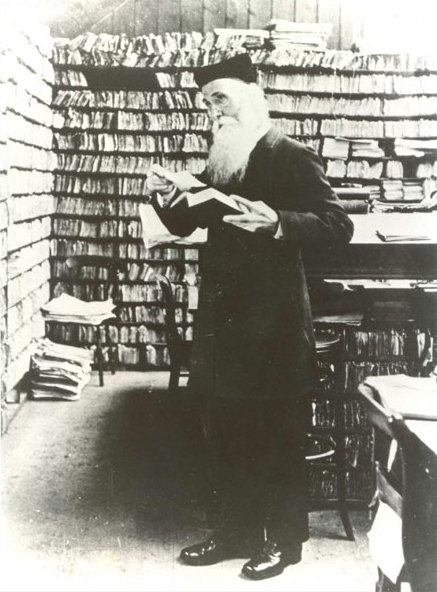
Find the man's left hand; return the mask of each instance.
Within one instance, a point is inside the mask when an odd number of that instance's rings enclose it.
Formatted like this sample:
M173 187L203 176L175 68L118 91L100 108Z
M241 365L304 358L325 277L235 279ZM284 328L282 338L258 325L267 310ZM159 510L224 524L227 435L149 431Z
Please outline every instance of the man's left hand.
M237 195L230 196L238 203L242 210L242 214L236 215L227 215L223 217L223 221L250 232L260 232L270 234L273 236L276 232L278 226L279 218L277 212L274 210L263 201L252 201Z

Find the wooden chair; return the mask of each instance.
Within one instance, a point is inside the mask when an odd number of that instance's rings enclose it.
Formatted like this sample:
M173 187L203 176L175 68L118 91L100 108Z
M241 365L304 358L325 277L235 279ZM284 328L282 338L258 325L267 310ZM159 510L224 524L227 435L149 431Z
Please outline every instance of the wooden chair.
M162 292L164 299L165 329L167 345L169 351L170 363L170 374L168 388L169 393L173 394L177 393L180 385L180 379L189 376L190 361L192 350L192 341L184 339L178 331L175 314L176 308L176 303L171 283L167 276L160 274L155 274L157 286Z
M343 401L339 391L332 396L336 423L330 434L321 434L309 428L307 435L307 448L306 459L309 463L330 457L334 457L337 485L337 505L347 539L351 541L355 540L354 534L349 515L346 498L345 481L346 464L345 459L344 430L344 420ZM334 339L330 337L326 340L323 331L315 331L317 358L337 361L333 363L332 378L338 384L338 365L340 361L339 356L341 345L341 340L340 336ZM317 394L320 385L316 383L315 388L317 399L322 396ZM323 381L323 377L319 376L319 381Z
M396 582L392 583L378 566L378 580L375 587L375 592L400 592L402 582L409 582L412 592L436 592L437 584L437 457L410 429L402 417L385 409L376 398L377 392L362 383L358 389L375 434L375 466L376 488L373 504L375 508L380 500L384 502L402 518L402 542L405 564ZM398 447L395 455L389 453L394 441Z

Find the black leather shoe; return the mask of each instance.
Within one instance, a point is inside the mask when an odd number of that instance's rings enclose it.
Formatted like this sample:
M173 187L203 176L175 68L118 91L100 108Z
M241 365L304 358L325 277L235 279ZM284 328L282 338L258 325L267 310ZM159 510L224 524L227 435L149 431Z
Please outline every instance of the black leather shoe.
M203 566L212 565L232 556L232 552L234 548L231 542L225 540L217 537L212 536L207 541L190 546L181 550L180 559L186 564L194 566Z
M242 574L247 577L254 580L259 580L275 576L281 574L287 566L298 563L301 559L302 553L302 544L299 543L291 547L281 549L278 544L272 541L266 541L258 554L245 564L242 569Z

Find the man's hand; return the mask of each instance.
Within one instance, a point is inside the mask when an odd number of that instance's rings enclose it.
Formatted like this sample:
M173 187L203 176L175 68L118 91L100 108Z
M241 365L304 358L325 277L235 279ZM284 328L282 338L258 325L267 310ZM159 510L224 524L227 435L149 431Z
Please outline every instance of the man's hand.
M146 185L148 194L158 193L161 197L160 202L163 207L167 206L172 200L176 192L176 188L174 184L166 179L160 176L155 173L151 173L147 178Z
M241 208L243 214L237 215L227 215L223 217L223 221L250 232L260 232L275 235L278 226L279 218L278 213L264 202L260 201L252 201L237 195L230 196L236 201Z

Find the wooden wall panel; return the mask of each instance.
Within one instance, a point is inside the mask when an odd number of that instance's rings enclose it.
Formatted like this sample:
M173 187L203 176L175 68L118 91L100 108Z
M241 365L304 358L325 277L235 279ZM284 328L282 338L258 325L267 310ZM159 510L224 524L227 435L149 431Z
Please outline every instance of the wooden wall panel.
M269 22L272 16L272 6L270 0L249 0L249 28L264 28Z
M319 0L318 13L318 22L329 22L333 24L331 37L328 41L328 49L340 49L340 0Z
M203 25L204 27L203 32L211 31L215 28L222 28L226 26L226 0L204 0Z
M203 8L203 0L181 0L181 31L184 32L196 31L201 32L203 31L203 23L204 19Z
M159 0L135 0L135 10L133 15L131 16L135 18L135 24L136 34L140 35L152 33L158 33L158 6Z
M295 20L298 22L317 22L318 0L296 0L295 7Z
M137 9L137 4L136 0L127 0L117 7L113 12L113 34L125 34L130 37L136 36L137 35L135 18Z
M294 21L295 17L295 0L272 0L272 18L278 18L286 20Z
M158 32L160 33L177 31L181 31L181 0L165 0L158 3Z
M113 0L110 5L111 9L102 15L87 27L94 32L125 33L132 35L178 31L196 31L205 32L224 27L235 28L263 28L273 18L304 22L333 22L333 32L329 44L330 48L349 48L355 32L359 29L360 10L356 3L347 0L130 0L117 2Z
M227 0L226 7L226 27L233 28L247 28L249 19L249 0Z

